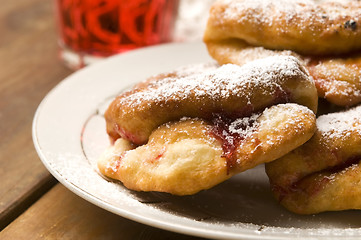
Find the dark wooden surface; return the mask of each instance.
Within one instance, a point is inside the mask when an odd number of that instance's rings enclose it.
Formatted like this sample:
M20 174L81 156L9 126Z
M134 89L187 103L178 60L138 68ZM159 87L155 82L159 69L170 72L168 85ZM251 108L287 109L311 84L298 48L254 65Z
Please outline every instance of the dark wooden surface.
M125 239L155 239L159 240L172 239L196 239L196 238L149 227L123 218L99 208L80 198L58 183L52 190L48 192L31 206L28 210L15 220L6 228L0 234L0 239L8 240L17 239Z
M0 120L0 131L1 135L0 146L0 224L2 228L29 206L45 191L51 187L55 182L39 160L32 143L31 130L32 121L36 108L46 93L62 79L72 72L65 68L57 58L56 36L52 16L52 8L51 1L37 0L20 0L16 1L6 0L1 2L0 15Z
M58 183L49 173L42 164L37 155L32 142L31 131L33 117L36 109L42 99L51 88L72 72L64 66L58 58L53 11L53 1L47 0L1 0L0 13L0 138L0 239L194 239L192 237L157 229L128 220L108 212L93 205L80 198Z

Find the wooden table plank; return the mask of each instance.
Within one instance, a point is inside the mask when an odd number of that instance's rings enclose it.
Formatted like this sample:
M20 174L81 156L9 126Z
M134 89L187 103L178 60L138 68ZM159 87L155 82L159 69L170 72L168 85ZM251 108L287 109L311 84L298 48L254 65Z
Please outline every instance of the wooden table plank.
M56 182L43 166L38 157L33 146L31 134L32 119L38 105L47 92L66 76L70 74L70 70L63 66L57 56L57 48L52 1L44 0L2 0L0 11L0 30L1 34L0 43L0 129L1 136L0 145L0 230L24 210Z
M28 239L30 235L32 239L132 239L156 239L160 240L167 239L201 239L194 237L188 236L170 232L140 224L123 218L102 209L82 199L71 192L59 183L54 188L45 195L18 218L0 233L0 239L4 240L17 239Z

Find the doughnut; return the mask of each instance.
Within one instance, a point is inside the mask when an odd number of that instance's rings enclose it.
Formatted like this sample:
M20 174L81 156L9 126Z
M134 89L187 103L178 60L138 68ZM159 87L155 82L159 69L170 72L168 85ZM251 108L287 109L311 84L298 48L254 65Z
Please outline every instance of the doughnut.
M142 91L147 87L157 84L162 84L161 81L168 78L181 78L209 71L210 70L214 70L219 66L214 63L202 63L200 64L196 64L184 66L179 67L174 70L168 72L162 73L152 76L147 79L136 84L132 89L121 94L121 97L124 98L128 97L134 93ZM117 116L111 116L115 114L109 106L105 114L105 118L107 119L107 132L110 137L111 141L113 142L121 136L116 130L118 125L115 120L110 119ZM116 100L114 100L111 107L116 107Z
M333 58L313 59L307 64L307 68L311 76L314 78L319 97L321 97L334 104L341 106L352 106L361 103L361 54L357 54L353 56L342 58Z
M153 130L165 123L187 117L209 119L216 113L221 113L226 116L234 118L248 116L252 113L261 111L265 108L275 104L291 102L306 106L313 111L317 112L317 92L314 82L308 73L296 58L292 56L275 56L256 60L241 66L230 64L224 65L215 69L207 70L201 73L193 74L181 77L163 77L167 74L161 74L159 78L132 90L126 92L116 97L105 112L107 131L111 139L115 141L120 137L138 145L145 144Z
M184 117L179 120L166 123L153 130L147 143L138 147L128 140L121 138L117 139L114 144L107 149L98 162L99 170L104 176L121 181L129 189L139 191L153 191L164 192L176 195L187 195L194 194L202 190L208 189L226 180L238 173L254 167L259 164L275 160L301 145L313 136L315 129L315 115L309 108L293 103L275 105L246 117L232 119L222 114L217 114L210 120L206 121L199 118Z
M260 47L254 47L239 39L230 39L217 42L211 42L207 44L208 50L211 56L220 64L236 64L241 66L248 62L256 59L279 55L289 56L293 56L298 58L306 68L314 79L319 97L324 98L331 103L341 106L352 106L361 102L361 54L356 54L343 58L339 57L335 58L327 57L328 58L305 57L288 50L271 50Z
M275 197L284 207L293 212L300 214L313 214L328 211L336 211L350 209L361 209L361 116L361 105L344 111L322 115L317 118L316 125L317 129L313 137L303 145L295 149L281 158L271 163L266 164L266 171L270 181L272 191Z
M353 106L361 102L361 48L361 21L361 2L355 0L343 1L318 1L254 0L219 0L213 4L204 35L204 41L211 56L221 64L231 63L241 65L258 58L277 55L291 55L297 57L304 65L314 79L319 96L334 104L341 106Z
M219 0L214 3L210 10L209 19L205 30L204 37L205 42L211 42L229 39L241 39L254 46L261 46L268 49L281 50L285 49L294 51L300 54L307 55L325 56L329 55L346 54L361 49L361 1L340 1L284 0Z
M305 60L298 54L292 51L288 50L273 50L267 49L263 47L255 47L240 39L228 39L216 42L207 42L207 48L210 55L212 57L221 65L226 64L235 64L241 66L251 61L272 56L276 56L280 55L285 56L293 56L297 58L305 66Z

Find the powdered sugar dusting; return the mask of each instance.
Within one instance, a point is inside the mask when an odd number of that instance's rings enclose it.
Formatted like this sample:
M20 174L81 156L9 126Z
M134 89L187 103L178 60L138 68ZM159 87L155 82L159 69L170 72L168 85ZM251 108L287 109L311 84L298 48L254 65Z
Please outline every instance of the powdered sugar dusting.
M230 133L235 134L237 134L243 136L247 136L249 135L258 127L259 123L257 122L256 121L260 115L261 114L253 114L249 117L239 118L234 121L230 124L229 129Z
M222 0L215 3L210 12L210 16L205 34L205 43L227 39L241 39L254 46L262 46L271 49L288 49L306 55L333 55L352 52L361 48L361 42L359 41L361 34L360 28L361 22L361 3L357 1L335 2L329 1L295 0L290 1L286 0Z
M241 66L231 64L223 65L215 70L211 70L183 77L168 77L156 82L143 91L139 91L120 99L121 103L129 105L132 110L137 106L141 106L144 101L153 101L163 103L169 101L180 100L190 98L201 101L205 98L215 100L232 96L236 96L243 95L249 98L252 93L245 91L251 87L266 88L275 91L279 88L279 84L286 78L299 76L305 79L308 79L307 73L305 73L299 62L295 57L289 56L274 56L257 60Z
M222 5L226 5L228 6L222 14L220 21L223 19L232 19L240 22L246 20L258 25L262 24L270 26L280 23L283 19L287 22L292 22L292 24L298 23L297 26L301 31L306 30L308 31L313 29L316 24L321 24L328 25L325 23L332 23L328 27L332 28L333 23L332 21L338 18L349 16L351 7L350 4L353 1L331 1L323 1L301 0L295 0L291 1L285 0L251 0L247 1L243 0L225 0L219 1ZM283 32L288 27L286 26L278 28L278 32ZM356 17L354 21L359 20ZM314 30L317 31L316 27ZM311 22L314 24L309 24ZM282 26L283 24L278 25Z
M361 105L349 110L320 116L317 120L317 127L324 137L335 138L342 139L347 138L351 133L359 135L361 138Z
M354 85L355 84L350 84L349 82L345 81L337 81L329 82L325 81L324 85L327 87L327 91L325 93L325 97L337 95L345 97L351 99L355 99L361 98L361 90Z
M320 82L321 87L324 87L326 97L336 95L338 95L350 98L361 98L361 68L359 68L357 64L348 64L340 62L336 59L337 60L331 60L325 64L319 64L314 67L315 79L316 82Z
M204 73L208 71L216 69L216 68L220 66L216 63L214 62L209 62L207 63L193 64L179 67L169 72L158 74L152 76L145 81L139 83L134 87L137 88L142 88L154 84L159 81L161 81L166 78L178 78L196 74Z
M175 69L172 73L179 77L184 77L195 74L203 73L211 70L215 70L219 65L215 63L211 62L209 63L204 63L188 65L179 67Z
M223 57L227 56L231 56L230 62L240 65L246 64L247 62L271 56L283 55L284 56L293 56L297 57L300 61L305 61L295 53L291 51L287 50L278 51L274 50L270 50L263 47L247 47L249 48L244 48L240 51L236 52L236 54L231 53L227 52L223 55ZM232 49L228 48L227 47L227 51L232 51Z

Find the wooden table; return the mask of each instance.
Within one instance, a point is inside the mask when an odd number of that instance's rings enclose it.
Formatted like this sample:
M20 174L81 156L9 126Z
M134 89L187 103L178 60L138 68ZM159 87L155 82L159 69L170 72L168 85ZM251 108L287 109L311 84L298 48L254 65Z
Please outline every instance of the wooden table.
M56 181L45 168L39 159L32 143L31 130L33 116L38 105L47 92L72 72L64 66L58 58L58 50L56 42L56 33L53 16L53 1L45 0L2 0L0 11L0 135L0 239L197 239L191 237L154 228L125 219L97 207L78 197Z

